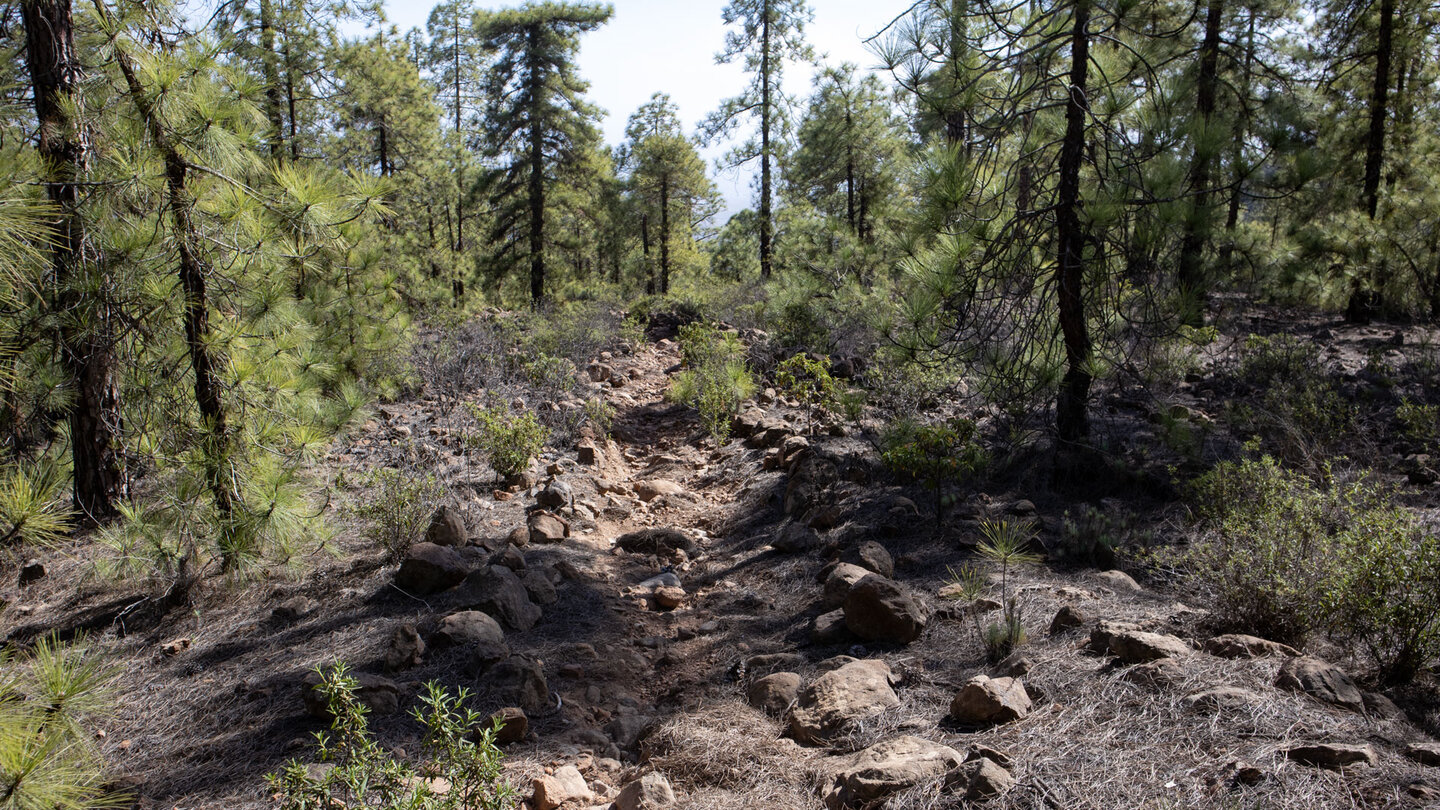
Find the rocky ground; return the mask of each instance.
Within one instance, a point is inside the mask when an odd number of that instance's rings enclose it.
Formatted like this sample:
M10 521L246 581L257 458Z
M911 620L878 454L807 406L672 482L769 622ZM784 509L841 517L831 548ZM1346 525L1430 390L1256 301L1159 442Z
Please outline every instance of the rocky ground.
M957 601L949 568L969 561L980 520L1035 520L1053 535L1059 511L1021 488L981 495L954 507L941 525L913 491L888 483L872 443L842 427L810 432L807 414L771 394L736 419L734 440L717 448L688 409L662 400L680 355L664 340L631 356L597 356L587 375L617 413L610 437L586 436L537 462L527 480L505 487L464 451L454 416L427 399L386 405L366 429L335 448L325 467L355 482L368 469L393 465L435 471L450 485L426 537L398 561L388 561L356 531L337 500L338 555L313 557L302 576L238 588L211 587L157 624L127 623L127 609L141 600L102 582L77 588L88 560L81 545L43 560L47 573L10 587L0 626L16 641L53 627L95 626L94 641L121 666L119 707L103 724L100 748L146 808L261 807L271 802L263 777L291 758L310 758L310 734L326 726L306 686L307 672L344 659L360 673L378 739L394 751L419 751L419 725L406 715L426 681L470 688L484 712L506 710L506 771L533 808L942 807L1047 808L1440 807L1440 752L1432 709L1366 689L1329 662L1259 638L1211 634L1203 611L1122 572L1033 566L992 579L980 599ZM1030 639L997 666L986 663L979 635L1000 609L1002 586L1022 611ZM1204 386L1186 386L1175 396L1192 420L1204 417ZM1391 345L1391 332L1341 337Z

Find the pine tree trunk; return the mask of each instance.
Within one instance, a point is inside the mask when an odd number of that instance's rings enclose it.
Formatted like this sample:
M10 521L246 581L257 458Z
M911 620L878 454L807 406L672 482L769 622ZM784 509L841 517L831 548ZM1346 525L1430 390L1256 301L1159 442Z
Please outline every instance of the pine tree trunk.
M542 79L537 59L532 58L528 76L529 92L534 106L530 112L529 149L529 190L528 197L529 219L530 277L532 307L538 307L545 297L544 217L545 213L544 156L543 148L544 134L541 124L543 114L539 107L542 96ZM527 35L531 48L538 51L537 32L532 29Z
M1061 146L1056 211L1058 253L1056 279L1059 296L1059 318L1066 354L1067 366L1057 398L1057 431L1062 444L1076 444L1089 434L1087 403L1092 377L1089 367L1091 345L1085 318L1083 297L1085 233L1079 217L1080 175L1085 150L1085 118L1087 114L1088 26L1090 14L1089 0L1080 0L1075 5L1072 37L1069 97L1066 108L1066 129Z
M211 491L222 532L219 544L223 571L233 571L242 560L236 534L239 528L235 513L241 500L234 487L233 462L233 438L229 429L219 373L220 360L210 347L209 306L204 259L198 248L201 237L192 217L195 201L187 185L188 165L159 119L137 76L130 56L117 50L116 61L126 82L128 92L162 159L166 184L167 207L172 218L178 261L178 272L184 300L183 324L186 345L194 378L194 393L205 436L203 451L206 484ZM95 0L97 9L103 17L109 15L100 0Z
M762 8L761 61L760 72L761 84L761 196L759 219L759 247L762 279L770 279L772 272L772 245L773 233L771 187L771 118L772 114L771 81L771 0L764 0Z
M660 189L660 211L661 215L660 230L660 262L661 266L660 287L660 293L664 295L669 293L670 273L671 269L670 264L669 185L668 174L662 173Z
M645 290L647 295L655 295L657 288L656 270L650 260L651 242L649 228L649 215L645 213L641 217L642 258L646 275L646 281Z
M87 243L78 186L89 164L89 144L82 125L69 117L66 101L77 98L82 67L75 49L71 0L29 0L21 3L26 36L26 59L31 76L38 127L38 147L48 198L58 212L50 254L55 290L55 309L62 314L60 332L60 359L73 383L75 400L70 411L73 492L76 508L88 521L97 523L116 515L115 503L129 494L118 441L121 428L119 383L112 322L116 314L108 278L87 279L83 276L104 271L87 260Z
M1381 0L1376 66L1370 106L1370 119L1367 139L1363 186L1363 197L1368 216L1374 220L1378 209L1378 193L1383 161L1392 55L1395 2L1391 0Z
M1203 265L1203 251L1208 240L1211 188L1211 152L1209 142L1211 123L1214 115L1218 80L1218 66L1224 1L1209 0L1200 55L1196 111L1199 121L1196 132L1188 183L1192 201L1180 250L1178 271L1183 323L1197 327L1203 325L1205 284Z
M271 159L278 159L282 157L284 136L284 125L281 107L278 56L275 45L273 0L260 0L260 46L265 85L265 111L269 126L268 136Z

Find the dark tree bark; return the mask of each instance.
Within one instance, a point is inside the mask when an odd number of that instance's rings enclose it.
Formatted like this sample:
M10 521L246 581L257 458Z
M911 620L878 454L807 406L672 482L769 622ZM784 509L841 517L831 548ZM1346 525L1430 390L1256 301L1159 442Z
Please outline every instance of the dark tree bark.
M539 108L543 97L537 57L529 60L531 66L528 78L530 95L534 105L530 112L529 131L529 181L528 196L529 218L530 278L532 305L538 307L545 298L544 220L546 199L544 177L544 132L541 125L542 112ZM539 33L532 29L527 34L531 47L538 51L538 45L533 41Z
M771 7L768 1L763 6L761 49L761 195L759 218L759 247L762 278L769 279L772 273L773 229L772 214L771 121L772 114L771 83Z
M268 138L271 157L278 160L283 154L284 124L281 106L278 56L275 45L273 0L260 0L260 45L265 84L265 111L269 126Z
M1369 113L1370 117L1366 146L1366 156L1363 185L1363 197L1368 216L1374 220L1378 209L1378 194L1384 155L1386 131L1386 119L1388 115L1388 95L1391 73L1395 4L1395 0L1381 0L1376 66Z
M660 229L660 263L661 267L660 284L660 294L668 294L671 268L670 260L669 181L669 175L663 172L660 179L660 212L661 216Z
M1056 206L1057 252L1056 283L1059 296L1059 319L1066 353L1067 367L1057 396L1057 431L1062 444L1076 444L1089 434L1087 404L1092 375L1089 369L1091 345L1085 318L1083 292L1085 233L1079 216L1080 194L1080 174L1085 150L1085 119L1088 113L1087 89L1089 0L1081 0L1075 4L1071 48L1070 88L1066 109L1066 126L1059 159L1058 197Z
M1199 120L1188 181L1192 203L1180 249L1178 272L1183 322L1192 326L1202 326L1204 318L1203 298L1206 286L1203 264L1203 252L1208 239L1210 223L1211 175L1212 156L1209 142L1210 126L1215 113L1221 29L1224 7L1224 0L1208 0L1197 81L1196 113Z
M183 320L186 345L194 378L194 391L205 437L203 452L206 483L211 492L222 529L220 545L223 571L233 571L241 561L235 538L238 527L235 513L241 498L233 488L233 438L229 428L219 372L220 361L210 348L209 307L206 276L208 268L198 246L202 238L193 218L195 200L187 184L189 165L156 114L152 103L138 79L130 56L117 49L116 61L126 82L128 92L163 161L166 186L166 206L172 219L178 260L177 270L184 300ZM108 14L99 0L95 0L98 12Z
M49 247L56 296L53 304L61 316L60 339L61 361L74 384L75 400L69 415L73 465L73 493L76 507L88 522L97 523L116 515L116 502L129 494L119 441L121 427L119 383L112 331L113 310L109 280L103 277L93 291L82 296L76 286L88 265L86 233L80 210L79 183L89 163L89 144L82 126L70 118L65 101L77 97L82 68L75 47L71 0L27 0L21 4L26 36L26 59L33 86L34 104L39 125L38 148L48 197L58 213L54 240Z

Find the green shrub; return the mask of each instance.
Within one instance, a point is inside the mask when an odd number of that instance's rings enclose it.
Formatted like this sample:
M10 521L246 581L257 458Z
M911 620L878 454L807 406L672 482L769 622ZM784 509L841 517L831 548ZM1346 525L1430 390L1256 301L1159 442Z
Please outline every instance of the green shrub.
M612 427L616 413L616 408L598 397L593 397L586 400L584 404L584 411L585 417L595 428L601 436L608 436Z
M569 359L542 353L523 364L523 371L528 382L536 388L549 392L562 392L570 390L574 385L576 372L575 367Z
M94 735L84 727L89 718L109 711L114 670L86 651L82 641L65 646L53 638L42 639L30 652L17 656L12 649L0 650L0 810L75 810L120 804L118 795L104 796L102 763L90 743Z
M1027 640L1023 621L1023 608L1017 596L1012 596L1009 589L1011 569L1039 562L1041 558L1029 549L1036 534L1033 524L1004 521L984 521L981 525L982 540L977 546L977 552L984 558L1000 566L1002 605L1001 621L987 626L982 638L989 661L996 662L1002 660Z
M708 324L697 322L680 327L679 334L682 358L687 368L675 376L666 396L670 401L686 403L697 408L703 425L717 443L723 443L728 439L731 421L745 400L753 396L757 386L746 363L744 346L734 334L721 332Z
M839 410L843 403L844 388L829 372L828 363L822 359L813 359L802 352L782 361L776 369L776 385L785 393L796 398L808 412L811 431L816 423L816 417Z
M369 733L365 707L357 697L358 683L341 664L323 673L319 689L334 718L329 733L316 733L318 759L334 766L314 774L301 762L292 760L281 771L266 777L277 792L280 810L327 810L332 807L375 808L386 810L507 810L515 805L519 795L504 778L501 763L503 755L495 745L496 722L485 728L485 717L463 705L469 696L464 688L454 697L432 681L412 715L425 726L425 763L417 766L399 759L380 746Z
M1440 655L1440 541L1408 512L1392 503L1394 493L1362 474L1340 482L1327 465L1318 479L1284 469L1272 457L1221 464L1194 483L1191 500L1203 534L1188 548L1172 555L1173 561L1210 599L1219 617L1233 629L1297 644L1318 631L1359 644L1389 682L1405 681Z
M1413 403L1407 398L1402 400L1396 411L1396 416L1401 425L1403 435L1415 440L1428 442L1434 439L1440 426L1440 406Z
M1228 407L1227 418L1239 431L1261 437L1269 450L1287 462L1317 471L1329 448L1353 433L1357 413L1355 407L1345 400L1323 368L1312 344L1289 336L1264 337L1250 334L1241 352L1237 375L1239 381L1263 392L1257 407L1238 402Z
M17 543L23 545L49 545L60 541L69 531L72 514L64 499L66 478L57 466L49 464L41 466L14 466L0 471L0 548Z
M543 447L548 437L548 430L540 424L532 412L527 411L517 416L511 415L504 406L487 407L476 403L466 403L466 407L477 424L476 431L466 439L470 446L481 450L496 473L504 478L511 478L524 471L534 457Z
M937 514L941 514L948 505L942 488L949 484L957 484L967 480L984 468L989 458L979 440L976 424L969 419L957 418L945 422L923 425L907 419L898 420L890 425L882 437L882 460L893 474L917 482L934 493Z
M443 487L433 475L422 476L387 468L373 472L368 478L369 495L356 510L357 515L370 523L368 535L386 549L388 558L392 560L402 557L419 535L423 532L434 509L434 503L443 492Z

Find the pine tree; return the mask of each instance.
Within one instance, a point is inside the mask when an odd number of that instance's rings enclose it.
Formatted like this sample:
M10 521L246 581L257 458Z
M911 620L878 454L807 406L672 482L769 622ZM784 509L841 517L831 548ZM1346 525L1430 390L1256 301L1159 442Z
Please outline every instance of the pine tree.
M643 229L649 234L651 221L655 222L659 245L658 278L653 264L646 267L646 290L650 293L669 294L675 244L691 244L695 227L717 210L717 193L694 144L684 136L677 109L667 94L657 93L628 119L626 130L628 140L625 151L630 186L640 205Z
M609 19L614 10L608 5L529 3L517 9L479 13L475 21L484 49L495 55L485 77L485 113L481 140L501 166L485 175L481 186L497 213L491 236L495 262L506 267L528 259L531 303L537 306L546 299L546 238L547 197L564 169L574 166L598 138L593 125L601 113L581 96L588 85L577 75L574 60L581 34L596 29Z
M717 55L717 63L726 64L743 57L745 71L752 76L749 86L738 96L723 101L719 109L706 118L702 126L707 138L712 141L731 136L744 118L756 119L756 136L732 150L725 160L732 167L760 160L758 227L759 258L762 278L769 279L773 270L774 213L773 209L774 167L781 152L787 100L782 89L783 68L787 61L814 61L814 52L804 41L804 27L814 16L804 0L733 0L721 11L724 23L737 28L727 33L725 49Z

